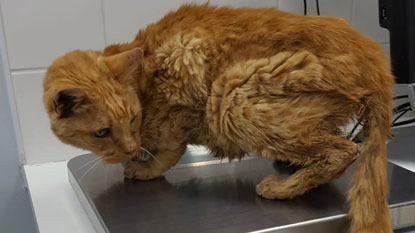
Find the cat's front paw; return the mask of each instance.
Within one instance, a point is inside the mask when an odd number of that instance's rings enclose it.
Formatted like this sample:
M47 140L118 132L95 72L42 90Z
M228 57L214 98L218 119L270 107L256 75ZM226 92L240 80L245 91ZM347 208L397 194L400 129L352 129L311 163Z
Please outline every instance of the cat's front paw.
M124 164L125 168L124 173L125 177L130 179L147 180L153 179L158 177L162 174L157 170L148 165L147 162L140 162L130 161Z
M291 199L295 196L290 190L286 188L284 184L284 180L274 175L270 175L266 177L256 186L256 192L258 195L263 197L267 199Z

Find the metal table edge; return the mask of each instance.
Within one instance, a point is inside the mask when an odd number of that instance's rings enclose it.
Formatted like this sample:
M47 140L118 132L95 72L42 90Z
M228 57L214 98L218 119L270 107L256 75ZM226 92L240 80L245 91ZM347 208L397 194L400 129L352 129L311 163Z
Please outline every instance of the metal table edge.
M76 179L69 168L68 171L68 176L69 182L74 190L76 195L87 215L93 227L97 233L109 233L109 231L106 226L98 211L96 209L92 203L92 201L90 200L76 180Z
M269 233L273 232L284 233L290 233L297 232L303 228L313 226L330 228L330 226L341 224L345 225L349 225L349 219L347 214L340 214L338 215L305 221L287 225L274 227L255 231L251 231L251 233ZM69 181L94 228L97 233L110 233L96 208L94 206L92 201L90 200L76 180L70 169L68 167L68 173ZM393 229L399 229L415 225L415 218L411 219L411 216L415 216L415 201L414 201L391 205L389 206L392 225ZM210 161L206 161L178 165L172 169L210 165L214 165L222 163L222 160L214 160ZM249 157L242 160L249 160L256 157Z

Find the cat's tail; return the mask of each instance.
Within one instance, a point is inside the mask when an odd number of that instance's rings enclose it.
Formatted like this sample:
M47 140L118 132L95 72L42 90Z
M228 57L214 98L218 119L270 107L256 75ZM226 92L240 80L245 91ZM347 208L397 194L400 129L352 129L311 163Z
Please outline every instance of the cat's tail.
M390 126L392 115L392 92L388 89L386 84L384 89L380 89L378 93L374 93L368 99L366 103L367 108L364 114L365 125L363 131L363 143L357 163L357 168L351 182L351 186L348 195L348 199L350 203L350 215L352 220L351 229L351 233L392 233L387 202L388 185L387 184L387 175L386 138L390 136ZM392 76L388 74L383 81L393 80Z

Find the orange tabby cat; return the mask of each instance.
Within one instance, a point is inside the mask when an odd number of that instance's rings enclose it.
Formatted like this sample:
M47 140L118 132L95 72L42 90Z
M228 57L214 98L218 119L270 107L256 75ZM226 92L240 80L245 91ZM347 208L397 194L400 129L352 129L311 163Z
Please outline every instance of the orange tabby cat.
M269 174L257 187L257 194L270 199L294 198L312 188L337 178L357 158L358 164L348 196L351 205L352 233L392 233L386 200L387 193L385 140L390 134L392 87L394 80L389 71L387 61L378 44L352 29L346 21L334 17L320 16L300 16L272 9L220 8L208 5L184 5L176 11L168 14L158 22L140 31L133 42L109 46L103 51L73 51L56 60L48 69L44 83L44 103L50 118L53 132L64 142L97 153L106 162L125 162L125 173L128 178L149 179L157 177L178 162L188 144L200 144L209 147L215 156L239 158L249 153L302 165L301 169L285 180ZM364 120L363 146L359 147L344 137L339 129L356 116ZM140 149L147 150L157 158L145 162L132 160Z

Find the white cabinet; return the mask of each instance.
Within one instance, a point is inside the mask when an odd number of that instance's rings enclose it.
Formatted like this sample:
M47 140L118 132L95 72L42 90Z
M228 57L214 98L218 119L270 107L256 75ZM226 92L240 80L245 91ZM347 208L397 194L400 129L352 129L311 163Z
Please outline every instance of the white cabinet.
M3 23L8 51L9 63L12 70L36 68L43 68L48 66L52 60L70 50L77 49L102 49L104 45L103 28L101 4L100 0L34 0L0 0Z

